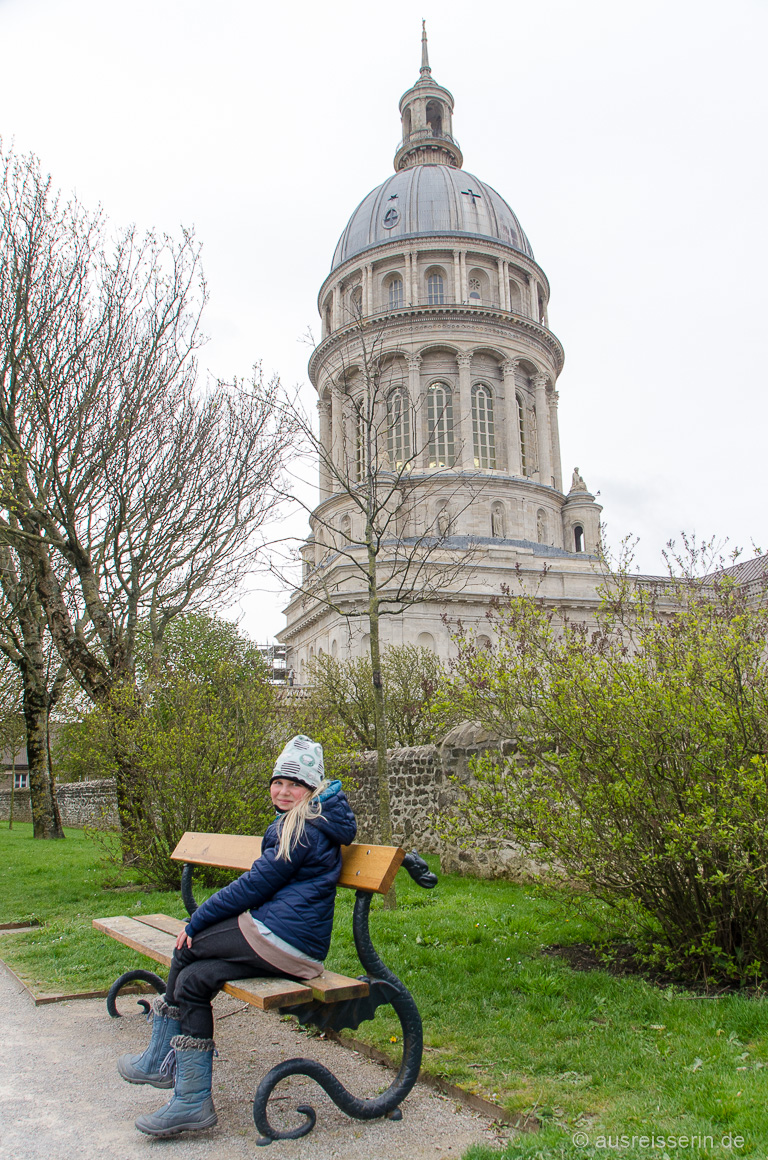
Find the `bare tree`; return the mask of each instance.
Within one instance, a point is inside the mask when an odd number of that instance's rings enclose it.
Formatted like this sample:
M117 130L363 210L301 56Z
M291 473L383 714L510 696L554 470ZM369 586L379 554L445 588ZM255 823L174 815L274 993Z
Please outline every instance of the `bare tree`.
M346 346L339 349L334 406L337 418L329 441L297 403L290 410L291 420L298 425L310 462L318 464L330 498L314 508L304 501L314 541L314 560L305 548L302 580L293 586L310 605L324 606L346 621L363 621L368 625L374 708L380 841L391 843L392 830L387 765L387 724L382 669L381 618L402 615L408 608L460 589L468 578L468 565L476 552L473 544L458 546L452 537L457 519L473 500L478 484L472 473L457 473L453 464L460 460L460 448L441 444L445 402L422 422L424 401L411 399L404 388L396 350L384 349L382 329L366 321L359 306L353 309L352 328ZM437 514L428 517L427 498L439 497Z
M65 203L53 193L34 158L2 157L0 283L0 538L23 559L55 646L70 672L94 703L108 703L119 686L121 714L130 710L124 687L134 688L136 633L140 620L147 619L158 649L167 623L180 613L232 595L256 563L261 528L279 500L275 485L294 433L278 409L279 384L255 373L250 380L199 388L196 354L202 340L200 321L207 294L194 238L185 232L179 241L126 230L110 238L102 215L88 213L74 200ZM118 805L123 820L137 815L124 806L140 797L127 757L118 775Z
M52 645L27 558L0 540L0 653L6 662L0 690L1 704L6 707L0 727L0 739L16 742L20 722L24 725L26 743L34 837L60 839L64 837L56 795L51 761L50 728L51 713L63 690L69 672Z

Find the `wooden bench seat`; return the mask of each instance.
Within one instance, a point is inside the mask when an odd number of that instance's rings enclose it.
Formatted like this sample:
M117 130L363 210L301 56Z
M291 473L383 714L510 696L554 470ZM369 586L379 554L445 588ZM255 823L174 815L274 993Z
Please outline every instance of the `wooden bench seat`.
M401 848L357 843L342 848L342 870L338 886L356 890L353 923L355 943L366 976L354 979L326 970L318 977L300 981L281 978L229 980L222 990L264 1011L292 1009L299 1021L324 1030L354 1029L363 1021L373 1018L377 1007L386 1003L394 1008L402 1026L403 1060L396 1079L386 1091L370 1099L357 1099L322 1064L302 1057L277 1064L261 1081L254 1096L253 1118L262 1134L256 1143L264 1145L281 1138L296 1138L309 1132L315 1124L315 1111L305 1104L296 1109L306 1118L303 1126L284 1132L271 1125L266 1110L274 1086L293 1074L313 1077L345 1113L364 1120L381 1116L400 1118L399 1105L417 1080L422 1053L421 1019L412 995L377 955L369 934L369 911L372 894L387 894L401 864L419 885L430 888L438 881L415 852L407 855ZM181 886L182 898L190 915L198 908L192 893L192 877L195 865L233 870L233 876L248 870L261 853L260 837L188 832L180 840L171 858L184 864ZM93 919L95 929L169 968L177 936L187 923L171 916L156 914ZM161 977L141 969L122 974L112 986L106 1004L111 1015L118 1016L115 1001L122 987L140 978L162 993L166 985Z
M225 984L223 990L230 994L263 1010L294 1006L315 1000L327 1003L336 1002L367 995L369 991L368 983L325 970L321 975L304 982L280 978L234 980ZM132 917L118 916L93 920L93 927L168 968L170 965L177 935L186 925L183 921L166 915L158 914Z

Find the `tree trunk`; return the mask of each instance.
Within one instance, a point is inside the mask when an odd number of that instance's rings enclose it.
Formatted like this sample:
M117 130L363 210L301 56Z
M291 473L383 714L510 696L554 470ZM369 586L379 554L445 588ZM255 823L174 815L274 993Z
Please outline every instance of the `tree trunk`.
M370 645L374 706L374 719L376 732L379 841L384 845L392 845L392 829L387 754L386 709L381 668L379 625L379 603L376 570L376 557L369 533L368 540L369 582L369 617ZM385 909L394 909L396 905L396 894L394 884L384 898Z
M145 788L141 775L137 772L133 742L135 725L142 711L139 693L133 680L127 678L116 683L109 698L110 729L116 766L116 796L123 864L132 866L141 860L142 844L150 830L145 824L146 814Z
M64 839L64 834L58 804L55 793L54 779L50 764L48 739L50 707L46 689L37 687L27 671L24 682L23 705L25 723L34 839Z

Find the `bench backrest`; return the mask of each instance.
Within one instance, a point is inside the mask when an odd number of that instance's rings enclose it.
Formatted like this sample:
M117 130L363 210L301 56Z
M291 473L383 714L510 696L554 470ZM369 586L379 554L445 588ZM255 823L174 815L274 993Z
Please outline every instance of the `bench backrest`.
M237 835L186 832L170 857L181 862L230 869L241 872L248 870L261 853L261 838ZM342 869L339 886L386 894L389 890L406 853L401 847L367 845L357 843L342 847Z

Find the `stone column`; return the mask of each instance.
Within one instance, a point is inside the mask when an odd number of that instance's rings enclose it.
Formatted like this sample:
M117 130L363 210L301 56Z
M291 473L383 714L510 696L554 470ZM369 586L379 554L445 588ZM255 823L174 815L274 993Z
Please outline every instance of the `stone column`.
M453 273L454 295L454 300L457 304L462 302L461 289L462 282L461 273L461 260L459 250L453 250Z
M539 322L538 297L538 285L537 281L533 275L529 275L530 306L531 316L535 321Z
M421 355L406 355L408 367L408 387L410 408L414 428L411 434L412 442L411 454L414 458L414 467L421 467L426 465L426 455L427 429L426 410L422 396L420 379Z
M549 406L546 387L548 382L548 376L541 372L533 376L537 422L538 446L539 481L549 486L553 486Z
M507 272L507 262L503 259L497 258L498 296L498 304L501 309L505 310L509 310L508 301Z
M320 398L317 404L319 415L319 437L321 445L327 454L332 454L332 443L333 433L332 424L331 401L325 398ZM333 491L332 474L329 464L321 457L320 466L320 496L322 500L328 497Z
M338 384L333 384L331 391L331 439L330 452L332 463L338 473L343 473L343 458L345 446L344 429L345 416L344 411L344 398L342 390ZM332 484L332 490L336 490L335 480Z
M457 464L462 470L471 471L475 470L471 401L471 354L461 353L456 356L459 370L459 384L457 404L454 408L454 436ZM460 446L456 447L456 439L458 438Z
M515 377L515 371L517 364L517 360L506 360L501 365L503 380L506 414L505 434L507 471L513 475L522 476L522 459Z
M417 305L417 292L416 281L414 277L415 256L411 250L406 253L406 303L409 305Z
M460 251L461 271L461 296L460 301L467 304L469 300L468 285L468 277L466 261L466 251Z
M334 330L338 329L342 324L342 311L341 307L342 301L342 286L340 282L334 287L333 294L333 308Z
M553 471L556 489L562 493L563 488L562 479L558 413L559 393L554 389L549 393L551 438L552 443Z
M372 264L368 264L364 267L363 278L363 313L366 317L372 315L375 311L374 293L372 271Z

